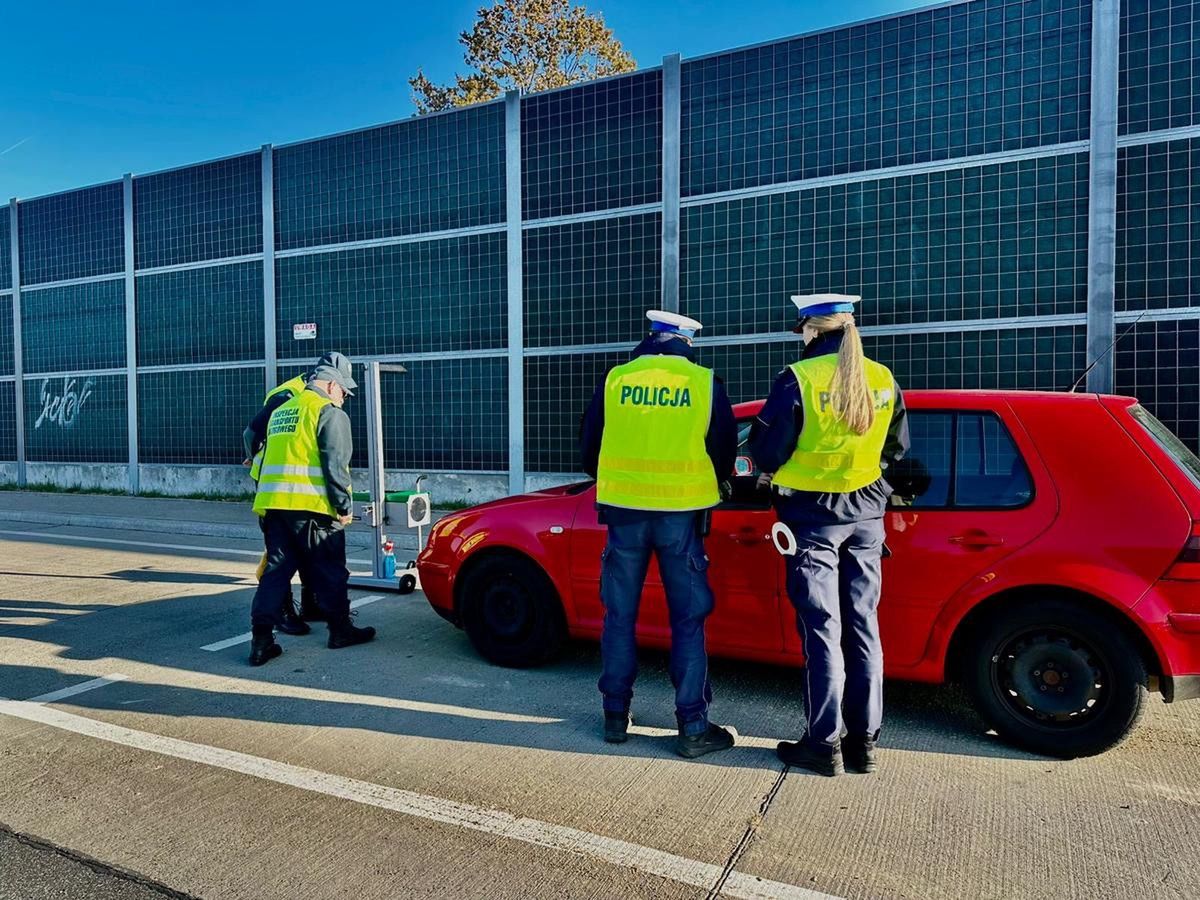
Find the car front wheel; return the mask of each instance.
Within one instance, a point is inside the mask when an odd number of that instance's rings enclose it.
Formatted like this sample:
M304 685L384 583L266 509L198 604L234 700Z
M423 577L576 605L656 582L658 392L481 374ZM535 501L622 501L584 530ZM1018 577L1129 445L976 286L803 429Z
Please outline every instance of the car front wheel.
M492 663L509 667L531 667L545 662L557 653L566 638L566 625L557 593L546 574L532 561L514 554L503 554L482 560L468 571L462 586L461 616L467 635L479 653Z
M993 615L978 631L964 666L965 683L981 715L1002 738L1036 753L1063 758L1094 755L1115 746L1130 732L1143 710L1148 674L1138 650L1109 618L1067 601L1053 600L1018 607Z

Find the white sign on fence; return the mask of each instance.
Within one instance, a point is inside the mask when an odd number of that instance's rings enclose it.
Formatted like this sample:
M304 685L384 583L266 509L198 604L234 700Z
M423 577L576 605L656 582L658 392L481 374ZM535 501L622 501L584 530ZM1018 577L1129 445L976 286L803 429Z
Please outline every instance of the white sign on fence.
M315 340L317 335L317 327L316 323L302 323L293 325L293 336L294 340Z

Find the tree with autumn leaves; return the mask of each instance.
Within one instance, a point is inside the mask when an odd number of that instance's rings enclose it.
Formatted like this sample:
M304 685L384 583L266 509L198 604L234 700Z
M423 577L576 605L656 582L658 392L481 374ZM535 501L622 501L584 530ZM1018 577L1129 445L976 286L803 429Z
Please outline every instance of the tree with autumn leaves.
M512 89L526 93L547 90L601 77L632 71L637 65L599 15L565 0L499 0L493 5L479 9L473 29L460 33L460 42L465 48L464 59L471 72L457 75L453 84L442 86L433 83L419 70L409 81L419 114L491 100Z

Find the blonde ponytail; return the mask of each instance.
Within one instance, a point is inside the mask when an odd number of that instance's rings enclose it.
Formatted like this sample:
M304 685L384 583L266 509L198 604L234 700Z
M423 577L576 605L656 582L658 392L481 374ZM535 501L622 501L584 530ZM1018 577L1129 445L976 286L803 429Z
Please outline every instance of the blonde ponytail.
M851 313L840 313L828 316L812 317L807 323L822 334L841 329L844 334L830 391L832 402L839 416L851 431L860 435L866 434L875 422L875 403L865 371L865 356L861 338Z

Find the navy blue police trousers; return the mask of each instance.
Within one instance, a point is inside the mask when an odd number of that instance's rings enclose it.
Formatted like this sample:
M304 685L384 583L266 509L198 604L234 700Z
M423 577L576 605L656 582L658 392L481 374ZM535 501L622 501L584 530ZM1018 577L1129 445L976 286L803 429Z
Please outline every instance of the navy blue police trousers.
M883 700L883 657L878 618L881 583L881 562L885 533L882 518L854 523L825 525L786 523L796 536L797 553L787 558L787 591L795 610L806 663L804 691L808 723L804 740L814 746L837 747L843 735L875 740L881 727Z
M602 514L609 533L602 559L600 595L605 608L602 638L602 674L599 681L605 712L625 712L629 709L638 668L635 635L638 612L651 555L656 555L667 600L671 630L670 675L676 694L676 717L681 732L690 735L704 733L708 728L707 711L712 698L705 642L705 621L714 608L714 596L707 578L708 561L698 527L699 512L652 512L605 508Z

